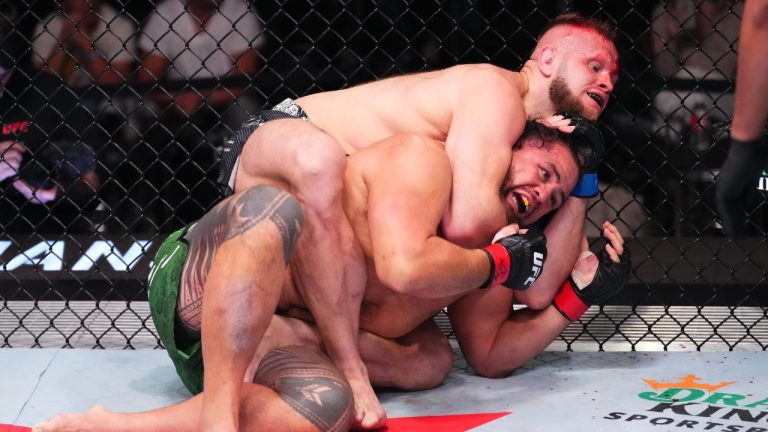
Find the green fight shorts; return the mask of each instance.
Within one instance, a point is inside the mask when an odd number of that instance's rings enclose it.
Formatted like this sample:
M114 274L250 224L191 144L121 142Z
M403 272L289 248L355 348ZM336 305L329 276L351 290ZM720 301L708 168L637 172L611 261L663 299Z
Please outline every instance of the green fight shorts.
M148 295L151 314L157 333L174 365L178 375L188 390L193 394L199 394L203 388L203 362L201 344L200 340L184 349L176 347L176 309L183 267L188 254L188 246L183 236L189 229L182 228L169 236L161 245L156 255L148 280Z

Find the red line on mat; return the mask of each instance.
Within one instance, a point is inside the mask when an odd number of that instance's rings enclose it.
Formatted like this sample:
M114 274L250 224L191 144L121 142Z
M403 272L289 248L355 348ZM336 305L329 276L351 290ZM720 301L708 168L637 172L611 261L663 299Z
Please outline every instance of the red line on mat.
M0 424L0 432L31 432L31 428L6 424Z
M463 414L453 415L431 416L392 418L388 419L386 426L380 432L432 432L436 431L445 432L464 432L490 422L504 416L510 414L510 412L502 412L498 413Z
M432 432L436 430L443 432L464 432L510 414L509 412L502 412L500 413L462 414L454 415L430 416L413 417L393 418L388 419L386 426L380 432ZM31 428L27 427L4 424L0 424L0 432L31 432Z

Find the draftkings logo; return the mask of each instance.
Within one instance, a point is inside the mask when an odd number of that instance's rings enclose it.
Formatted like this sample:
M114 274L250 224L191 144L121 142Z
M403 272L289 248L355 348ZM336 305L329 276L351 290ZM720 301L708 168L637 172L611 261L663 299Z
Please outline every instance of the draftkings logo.
M745 394L722 392L723 388L736 384L736 382L705 383L696 375L688 375L676 381L664 382L648 379L642 379L653 390L641 392L637 396L641 399L652 403L645 411L633 413L612 412L604 416L604 420L638 423L660 427L656 430L696 430L726 432L768 432L768 397ZM646 427L651 430L657 428Z
M768 191L768 170L763 170L762 175L758 180L758 182L757 189L763 191Z

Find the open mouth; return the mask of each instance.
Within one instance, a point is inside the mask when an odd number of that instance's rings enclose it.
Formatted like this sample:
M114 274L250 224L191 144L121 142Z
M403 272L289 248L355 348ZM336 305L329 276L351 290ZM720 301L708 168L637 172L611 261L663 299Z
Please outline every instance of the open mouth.
M529 207L530 203L526 197L518 193L513 193L513 198L514 198L517 205L518 211L521 215L526 213Z
M589 92L587 92L587 95L591 98L601 107L603 106L603 98L599 95L595 93Z

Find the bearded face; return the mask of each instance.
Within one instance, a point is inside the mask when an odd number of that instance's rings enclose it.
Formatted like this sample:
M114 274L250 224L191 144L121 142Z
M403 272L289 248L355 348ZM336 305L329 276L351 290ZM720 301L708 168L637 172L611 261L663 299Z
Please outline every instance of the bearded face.
M550 86L549 95L551 101L554 106L555 112L562 112L566 111L578 114L593 121L596 120L592 114L587 112L585 108L574 93L569 88L567 82L562 73L559 73L557 77L553 79Z

